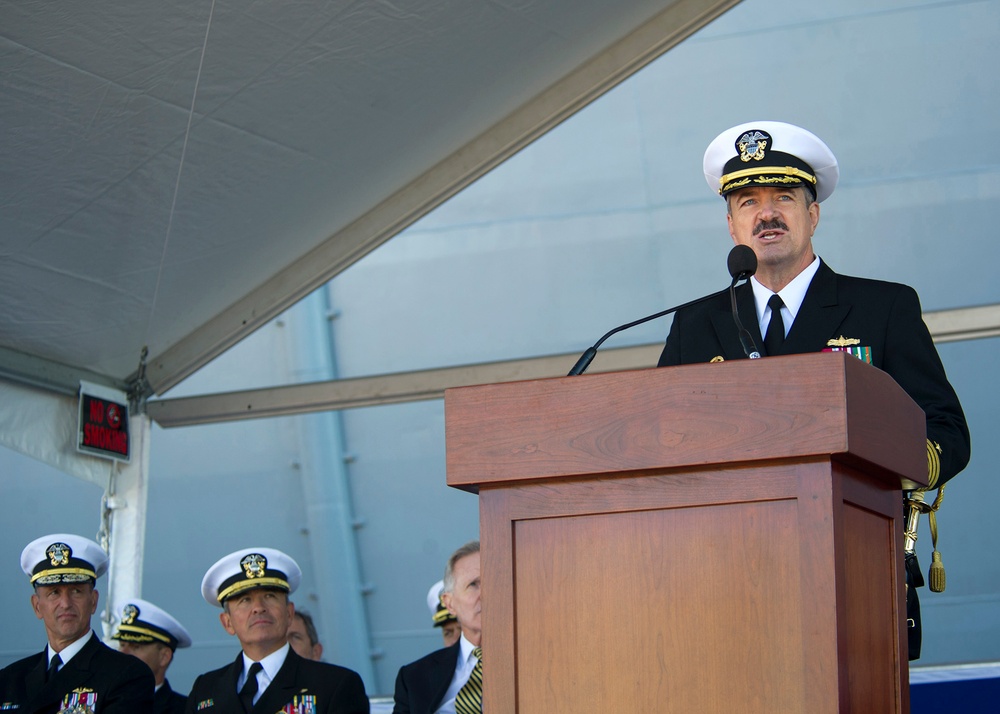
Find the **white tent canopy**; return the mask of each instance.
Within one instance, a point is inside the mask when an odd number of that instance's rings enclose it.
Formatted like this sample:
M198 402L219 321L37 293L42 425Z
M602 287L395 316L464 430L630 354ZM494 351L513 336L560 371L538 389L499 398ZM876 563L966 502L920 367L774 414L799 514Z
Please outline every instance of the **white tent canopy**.
M166 391L467 185L738 2L733 0L438 0L416 3L305 0L276 3L193 0L165 3L114 0L97 4L1 0L0 5L0 123L4 128L0 156L0 443L105 488L101 530L116 555L109 576L110 601L141 594L150 425L147 415L133 417L133 461L124 467L75 452L75 395L82 379L128 391L137 403Z
M737 0L556 0L494 1L237 3L215 0L139 4L118 0L98 5L0 2L0 44L5 70L0 85L0 114L4 126L0 242L0 376L72 394L80 377L121 387L141 376L140 359L148 347L145 395L165 391L500 162L733 5Z

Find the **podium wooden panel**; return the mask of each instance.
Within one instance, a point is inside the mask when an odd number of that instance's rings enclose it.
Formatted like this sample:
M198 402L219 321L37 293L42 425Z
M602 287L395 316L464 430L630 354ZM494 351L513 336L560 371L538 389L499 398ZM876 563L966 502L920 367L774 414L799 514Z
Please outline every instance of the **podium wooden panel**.
M816 354L461 388L445 392L448 484L480 493L484 652L484 711L489 714L573 712L908 712L900 485L923 485L926 479L924 414L887 375L842 352Z

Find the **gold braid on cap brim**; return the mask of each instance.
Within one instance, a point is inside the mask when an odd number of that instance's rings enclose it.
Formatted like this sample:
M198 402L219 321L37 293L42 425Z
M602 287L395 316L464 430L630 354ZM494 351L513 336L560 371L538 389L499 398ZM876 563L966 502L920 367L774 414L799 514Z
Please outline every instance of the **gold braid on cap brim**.
M767 184L787 184L800 183L804 181L816 185L817 181L815 176L795 167L787 166L783 167L777 166L760 167L732 172L721 177L719 193L722 194L752 184L756 185Z
M269 578L258 578L251 580L246 580L240 581L219 592L217 599L219 603L223 603L226 599L246 590L264 587L273 587L289 592L290 588L289 584L284 579L271 577Z
M97 579L96 573L92 570L81 568L60 568L58 569L50 569L41 571L33 575L30 580L30 584L34 584L38 580L52 576L59 576L60 580L57 582L62 582L61 577L68 575L83 576L86 578ZM41 583L45 585L50 583Z
M438 611L433 615L432 620L435 626L440 625L450 620L458 620L451 612L449 612L446 608Z
M155 641L159 641L169 645L172 644L170 638L156 631L146 628L123 624L119 626L118 630L112 637L112 639L129 642L146 643Z

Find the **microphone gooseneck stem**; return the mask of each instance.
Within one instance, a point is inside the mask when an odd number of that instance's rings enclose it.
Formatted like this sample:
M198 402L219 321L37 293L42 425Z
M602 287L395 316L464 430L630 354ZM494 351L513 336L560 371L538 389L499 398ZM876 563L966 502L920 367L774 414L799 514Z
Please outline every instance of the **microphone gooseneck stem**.
M613 329L600 338L595 344L584 352L570 371L566 376L576 376L582 374L590 364L602 343L614 334L638 325L700 303L724 294L727 290L722 290L659 312L617 327Z
M729 289L733 315L738 329L740 342L747 356L752 359L761 357L749 332L743 327L738 314L735 293L735 286L741 279L747 279L756 273L757 259L752 249L745 245L736 245L729 253L727 264L732 280ZM582 374L590 364L602 343L616 333L708 300L721 296L726 293L726 289L719 291L617 327L608 332L582 354L567 376L576 376Z
M741 345L747 357L751 359L756 359L762 357L755 345L752 336L744 326L739 316L736 298L735 289L737 282L745 277L749 277L745 273L741 273L734 276L729 289L732 313L738 330L738 334Z

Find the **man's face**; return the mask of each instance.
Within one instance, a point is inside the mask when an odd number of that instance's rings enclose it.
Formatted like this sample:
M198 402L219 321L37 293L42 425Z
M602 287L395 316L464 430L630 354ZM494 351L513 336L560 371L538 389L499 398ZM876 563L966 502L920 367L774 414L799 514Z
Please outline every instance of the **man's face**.
M304 622L300 617L294 616L289 627L287 638L292 649L298 654L304 658L319 661L322 655L322 645L319 643L313 643L310 638Z
M461 632L461 627L457 621L449 621L442 625L441 627L444 645L446 647L453 645L460 638Z
M157 642L139 643L120 641L119 648L121 652L135 656L149 666L153 673L157 686L163 682L167 668L172 660L173 652L167 645Z
M819 221L819 204L812 201L808 190L803 187L788 188L748 187L728 195L729 208L728 223L730 233L735 243L750 246L757 255L759 265L757 275L759 280L770 288L777 289L767 281L771 276L791 279L812 262L813 256L811 238Z
M31 597L32 606L37 618L43 620L50 645L58 651L86 634L90 629L91 617L96 610L99 595L91 583L64 583L53 585L38 585Z
M462 558L456 562L453 569L454 581L454 591L442 593L442 603L457 618L462 630L471 643L479 646L481 635L480 563L480 553L476 552Z
M229 634L237 636L245 651L249 649L265 655L277 650L287 642L287 634L294 612L294 606L288 601L287 592L268 588L256 588L244 592L226 600L224 611L220 615L220 621Z

